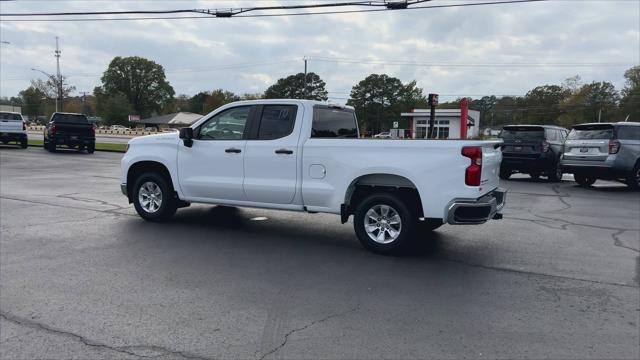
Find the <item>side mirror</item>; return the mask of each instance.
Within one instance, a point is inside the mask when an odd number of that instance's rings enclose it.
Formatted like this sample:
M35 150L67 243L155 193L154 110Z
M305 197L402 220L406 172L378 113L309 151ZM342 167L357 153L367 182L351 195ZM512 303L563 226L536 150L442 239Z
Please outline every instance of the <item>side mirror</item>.
M186 128L181 128L179 131L179 138L183 140L184 146L188 147L192 147L193 143L193 129L189 127L184 127Z

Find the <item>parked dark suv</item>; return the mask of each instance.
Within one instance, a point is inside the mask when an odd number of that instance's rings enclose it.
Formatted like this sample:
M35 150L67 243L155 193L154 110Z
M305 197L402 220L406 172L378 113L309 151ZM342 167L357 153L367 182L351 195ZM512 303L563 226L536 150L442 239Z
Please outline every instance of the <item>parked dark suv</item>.
M565 144L565 150L561 164L563 169L569 173L573 173L576 182L582 186L590 186L598 179L623 181L633 188L640 189L640 123L634 122L620 122L616 123L597 123L574 125Z
M545 174L551 182L559 182L562 177L562 171L560 165L560 157L563 152L563 143L569 132L567 129L555 126L539 125L511 125L504 127L499 136L504 142L502 146L503 157L500 172L500 178L507 179L515 172L526 173L535 179Z

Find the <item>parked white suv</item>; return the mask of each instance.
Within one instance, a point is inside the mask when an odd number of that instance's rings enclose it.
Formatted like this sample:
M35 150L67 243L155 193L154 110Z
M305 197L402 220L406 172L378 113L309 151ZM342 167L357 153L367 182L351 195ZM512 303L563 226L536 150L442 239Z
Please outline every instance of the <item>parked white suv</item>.
M16 142L23 148L28 148L28 141L27 137L26 124L21 114L17 112L10 112L2 111L0 114L0 140L3 144L7 144L11 142Z
M258 100L230 103L218 109L178 133L152 135L131 139L121 165L121 189L143 219L158 221L170 218L178 208L194 203L201 203L338 214L345 223L354 214L354 227L358 238L365 247L378 253L396 253L410 248L418 233L430 231L444 224L480 224L501 216L498 212L504 205L506 192L498 187L498 174L501 160L500 141L448 140L391 140L383 142L359 138L357 122L353 108L332 106L325 103L305 100Z

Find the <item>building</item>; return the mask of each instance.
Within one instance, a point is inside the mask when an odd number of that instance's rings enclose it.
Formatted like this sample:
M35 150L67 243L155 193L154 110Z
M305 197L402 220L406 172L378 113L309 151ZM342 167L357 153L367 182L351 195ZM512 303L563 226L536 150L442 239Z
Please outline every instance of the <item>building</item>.
M461 138L460 124L462 109L435 109L435 116L434 131L437 139L457 139ZM401 113L401 116L408 119L408 125L405 137L417 139L425 138L429 129L430 109L415 109L411 112L405 113ZM475 110L468 110L467 121L467 138L479 137L480 117L480 112Z
M0 111L9 112L16 112L21 113L21 108L20 106L6 105L0 105Z
M163 128L178 128L190 126L192 124L202 117L203 115L189 112L179 112L175 113L151 117L150 118L142 119L131 117L130 116L132 127L154 127L162 129Z

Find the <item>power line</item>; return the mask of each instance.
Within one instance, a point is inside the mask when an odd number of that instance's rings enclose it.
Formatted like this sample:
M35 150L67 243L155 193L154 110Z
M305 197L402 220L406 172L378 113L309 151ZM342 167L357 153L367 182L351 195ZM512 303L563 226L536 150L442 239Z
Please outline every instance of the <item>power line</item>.
M618 67L633 65L633 63L597 63L593 62L585 63L555 63L551 62L547 63L540 62L524 63L466 63L444 62L424 62L402 61L388 60L384 61L360 59L339 58L317 57L308 57L311 60L322 62L354 64L380 65L403 66L430 67L502 67L506 66L521 67L593 67L597 66Z
M161 16L139 17L95 18L54 19L15 19L1 20L5 22L65 22L88 21L128 21L151 20L167 20L190 19L203 19L226 18L230 17L237 18L272 17L297 16L326 15L339 14L362 13L389 11L396 11L417 10L477 6L515 4L540 2L552 0L505 0L501 1L493 1L453 4L421 6L415 6L403 8L391 8L344 10L312 12L299 12L295 13L287 12L283 13L261 14L250 14L234 16L232 13L229 17L228 11L224 11L220 10L216 16L215 10L210 10L212 16L199 15L193 16ZM26 13L19 16L34 16ZM1 18L5 14L0 14Z
M70 16L93 15L130 15L153 14L199 13L221 17L230 17L235 15L252 11L291 10L314 8L345 7L357 6L384 7L388 9L398 9L405 8L411 5L432 1L433 0L399 0L395 1L377 0L366 1L362 0L360 1L342 2L307 4L263 6L258 6L243 8L213 9L188 9L166 10L135 10L113 11L96 11L74 12L52 12L30 13L10 13L2 14L2 16L18 17L27 16Z

